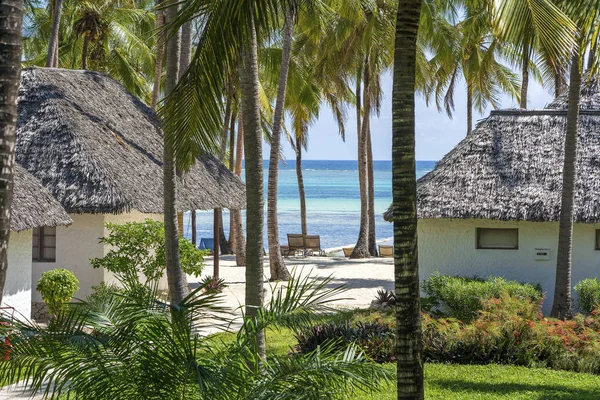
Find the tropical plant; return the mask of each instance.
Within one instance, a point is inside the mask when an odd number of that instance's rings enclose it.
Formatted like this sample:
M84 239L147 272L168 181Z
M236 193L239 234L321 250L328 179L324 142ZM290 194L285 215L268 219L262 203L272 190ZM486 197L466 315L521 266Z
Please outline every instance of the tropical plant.
M54 66L64 68L88 68L107 73L122 84L133 94L149 104L151 103L151 91L154 74L155 55L153 49L155 42L154 34L155 16L151 11L152 3L148 0L88 0L82 1L62 0L62 4L57 43ZM27 9L25 21L24 61L25 65L45 65L48 58L51 35L56 26L52 21L53 1L46 7L44 2L34 2Z
M367 359L352 344L341 349L323 346L305 355L283 355L269 354L261 359L262 369L250 368L262 356L255 352L252 343L257 330L281 327L298 329L314 322L320 313L333 311L329 303L341 288L326 288L331 281L316 282L303 278L292 278L283 289L276 287L270 303L257 309L256 316L246 320L233 343L227 344L199 334L199 330L213 325L209 318L224 311L219 305L220 295L201 286L183 301L179 318L171 319L164 303L156 301L142 302L126 293L108 295L102 308L90 311L85 302L76 303L46 328L27 322L17 321L11 338L11 359L0 367L0 379L25 374L29 391L45 390L46 395L55 398L62 395L100 399L184 399L195 398L218 399L294 399L301 396L308 399L339 398L350 396L353 390L371 390L390 378L389 372Z
M37 285L36 290L40 292L42 299L46 304L50 313L55 316L64 311L67 307L72 298L79 289L79 282L76 276L70 271L66 269L53 269L42 273Z
M0 147L0 198L0 301L1 304L8 265L7 252L9 243L14 166L17 118L17 95L20 82L23 9L23 0L0 0L0 52L3 56L3 68L0 74L0 79L3 83L2 95L0 99L0 139L2 143Z
M415 90L417 55L417 41L422 1L398 1L395 40L392 110L392 180L394 239L394 248L396 315L397 399L424 399L421 319L417 243L415 136Z
M600 306L600 281L596 278L590 278L580 281L574 288L578 296L578 301L579 309L583 312L587 313L591 313Z
M106 223L106 229L110 232L106 236L100 239L101 243L110 246L110 250L101 258L91 259L92 268L102 268L114 274L125 286L131 292L143 291L148 292L157 285L159 280L163 277L165 269L165 231L163 222L147 219L143 222L133 222L122 224ZM190 275L199 276L203 269L203 256L207 253L198 249L188 240L181 237L178 243L182 271Z

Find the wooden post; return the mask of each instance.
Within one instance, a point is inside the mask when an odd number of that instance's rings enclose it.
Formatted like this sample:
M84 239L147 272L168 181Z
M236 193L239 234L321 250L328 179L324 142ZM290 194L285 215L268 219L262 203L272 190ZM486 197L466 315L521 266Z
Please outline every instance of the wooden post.
M214 264L213 269L214 267L213 277L218 280L219 276L219 264L220 248L219 244L220 224L220 209L214 209L214 234L213 238L214 246L214 258L213 260Z
M191 240L195 247L196 246L197 248L197 235L196 228L197 230L196 219L196 210L192 210L191 213L191 226L192 230L191 235Z

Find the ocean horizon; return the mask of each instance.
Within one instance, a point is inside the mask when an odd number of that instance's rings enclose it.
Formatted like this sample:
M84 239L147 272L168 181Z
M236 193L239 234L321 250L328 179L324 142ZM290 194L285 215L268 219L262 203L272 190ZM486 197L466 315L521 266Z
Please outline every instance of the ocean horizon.
M360 196L358 178L358 162L354 160L302 160L302 167L306 196L308 234L320 235L322 248L334 248L354 244L358 236L360 217ZM287 244L287 233L300 233L300 206L294 159L286 162L280 162L278 193L278 213L280 238L281 244ZM390 239L393 235L392 224L383 220L382 214L392 202L391 160L374 160L375 208L377 240ZM197 211L197 238L213 238L213 211ZM437 161L417 160L417 179L433 169ZM191 238L191 225L189 213L185 214L184 224L186 237ZM229 236L229 211L223 210L223 220L225 235ZM266 210L267 177L269 161L264 159L265 205ZM265 216L264 248L267 248L266 225L266 213Z

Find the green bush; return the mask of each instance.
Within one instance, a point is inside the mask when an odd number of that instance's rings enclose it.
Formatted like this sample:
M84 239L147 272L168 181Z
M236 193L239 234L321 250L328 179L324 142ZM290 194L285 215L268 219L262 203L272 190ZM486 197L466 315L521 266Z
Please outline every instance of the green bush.
M36 288L41 294L43 300L47 305L49 310L52 315L56 315L65 310L65 308L79 288L79 283L77 278L71 271L64 269L56 269L43 272Z
M348 321L330 322L313 326L302 330L295 335L298 342L296 349L300 354L308 354L314 351L319 347L331 346L339 350L343 349L352 344L357 344L370 358L379 363L391 362L395 360L394 356L395 334L392 327L387 324L377 321L363 323L359 322L353 324Z
M539 285L509 281L499 277L491 277L487 279L472 277L448 276L435 274L423 282L423 290L429 297L427 301L435 306L431 308L436 313L458 319L464 322L468 322L477 316L478 310L482 310L482 303L492 298L497 298L505 294L520 300L529 300L539 303L543 300L543 294Z
M574 288L578 296L578 306L581 311L589 314L596 308L600 305L600 281L596 278L588 278L590 279L585 279L579 282Z
M133 222L122 224L106 224L106 228L111 232L99 242L110 245L112 249L102 258L91 259L91 263L94 268L103 268L113 273L118 280L124 285L126 289L134 293L145 294L152 292L163 275L165 268L165 241L164 226L162 222L147 219L143 222ZM179 238L179 246L181 267L184 272L198 277L202 273L205 251L197 249L190 241L184 238Z

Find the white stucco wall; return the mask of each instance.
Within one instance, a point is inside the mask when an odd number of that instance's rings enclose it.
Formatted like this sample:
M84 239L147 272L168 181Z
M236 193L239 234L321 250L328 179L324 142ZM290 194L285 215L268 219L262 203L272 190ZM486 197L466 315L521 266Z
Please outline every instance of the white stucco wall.
M32 250L32 230L18 232L11 232L9 241L8 258L8 267L6 280L3 292L3 297L2 306L7 306L15 308L17 313L26 318L30 318L31 314L31 302Z
M74 272L79 281L80 290L76 293L75 298L84 298L91 293L91 287L99 284L103 277L103 272L92 268L89 259L103 256L103 246L97 241L102 237L104 230L103 226L104 216L100 214L69 214L74 223L66 227L60 226L56 228L56 262L33 262L32 286L35 290L42 273L51 269L64 268ZM32 294L32 302L42 302L40 293L34 290Z
M442 274L486 277L491 276L501 276L522 282L539 283L547 294L543 309L546 314L550 311L555 280L556 254L558 239L558 223L505 222L482 220L419 219L418 224L420 280L424 280L437 270ZM572 283L574 287L583 278L600 276L600 251L595 250L595 230L600 228L600 224L575 224L573 236L573 254ZM519 250L492 250L476 249L476 229L477 228L519 228ZM550 261L535 261L534 256L534 248L550 248Z

